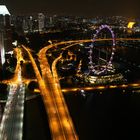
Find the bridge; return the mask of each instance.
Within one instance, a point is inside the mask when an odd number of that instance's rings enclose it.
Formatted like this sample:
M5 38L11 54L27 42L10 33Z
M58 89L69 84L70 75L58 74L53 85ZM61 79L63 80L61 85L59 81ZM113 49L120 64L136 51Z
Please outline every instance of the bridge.
M31 61L37 78L39 85L40 90L42 95L46 111L48 115L48 119L51 132L53 140L78 140L78 137L76 133L75 129L73 125L72 120L68 111L67 106L63 97L62 92L57 84L54 79L51 72L50 67L47 60L46 55L44 52L40 53L39 57L42 74L43 79L42 79L38 69L34 60L29 50L24 46L23 47L27 52Z

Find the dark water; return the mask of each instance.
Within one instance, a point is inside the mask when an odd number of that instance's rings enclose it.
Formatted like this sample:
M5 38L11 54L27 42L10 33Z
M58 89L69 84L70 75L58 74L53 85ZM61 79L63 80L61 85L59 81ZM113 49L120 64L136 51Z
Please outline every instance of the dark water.
M40 96L39 96L36 98L25 102L25 107L24 124L24 135L23 140L49 140L51 139L50 134L49 126L48 124L47 117L44 106L42 100Z
M96 93L92 92L84 102L80 105L78 99L80 97L76 97L78 101L74 103L78 105L74 107L73 98L74 97L68 97L67 100L71 99L71 104L69 100L69 108L73 106L70 110L72 116L77 127L76 127L78 131L80 140L99 140L106 139L110 140L125 139L131 138L132 139L138 139L140 138L139 133L140 125L139 127L140 110L139 112L140 104L140 95L138 94L133 94L129 91L128 90L126 94L123 93L123 95L121 90L112 90L108 91L104 91L103 94Z
M121 72L122 72L128 81L129 82L136 82L140 80L140 48L135 48L135 46L133 47L123 47L117 48L115 53L114 60L115 61L119 63L119 64L123 66L123 68ZM125 73L123 73L127 70L129 70L129 72Z
M115 90L107 90L102 92L102 95L97 91L87 93L87 97L85 98L78 94L78 95L71 93L64 96L66 101L71 115L76 129L79 136L80 140L101 140L106 139L111 140L126 139L130 138L131 139L140 139L139 131L140 129L140 93L133 93L128 90L124 93L119 89ZM49 140L51 139L47 120L47 116L44 109L41 98L39 97L35 99L27 102L26 101L25 117L24 136L24 140Z

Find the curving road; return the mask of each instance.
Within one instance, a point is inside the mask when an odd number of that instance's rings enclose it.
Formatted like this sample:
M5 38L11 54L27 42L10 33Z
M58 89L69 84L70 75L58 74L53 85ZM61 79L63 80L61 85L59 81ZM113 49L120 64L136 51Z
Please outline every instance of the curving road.
M69 114L68 114L64 112L65 110L63 105L61 105L62 101L61 103L62 97L61 99L57 91L57 87L55 86L56 84L52 76L49 65L46 60L46 55L44 58L41 54L40 59L42 65L40 65L41 67L43 79L42 79L38 69L34 60L29 50L24 46L23 47L27 52L31 61L37 78L39 85L39 86L44 103L49 120L49 124L53 140L77 140L78 138L74 130L69 122ZM64 115L67 114L66 116Z
M68 111L67 106L66 104L60 88L58 85L58 83L55 78L54 78L50 69L50 66L46 57L46 55L43 50L38 56L39 56L40 65L42 73L43 78L47 87L49 87L50 91L50 93L49 93L52 97L55 103L56 108L57 108L56 112L57 112L59 117L57 118L59 118L62 130L60 128L60 132L61 131L64 133L65 137L64 139L69 140L77 140L78 138L74 127L72 121L71 117Z

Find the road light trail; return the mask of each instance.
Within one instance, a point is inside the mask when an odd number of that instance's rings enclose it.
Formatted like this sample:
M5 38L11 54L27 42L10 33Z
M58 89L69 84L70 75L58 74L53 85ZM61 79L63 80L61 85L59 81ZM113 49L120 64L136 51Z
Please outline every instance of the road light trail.
M138 89L140 89L140 83L134 83L132 84L127 84L113 85L105 85L101 86L87 87L80 87L76 88L78 87L70 88L66 88L62 89L62 91L63 93L76 92L82 89L82 90L89 91L98 90L113 89L133 89L131 90L135 89L133 90Z
M0 140L22 140L23 136L23 121L24 107L25 89L25 85L18 85L14 84L16 85L10 85L10 90L8 98L6 104L0 128Z
M27 52L28 54L34 69L39 85L40 91L42 96L46 111L48 115L48 119L51 132L52 138L54 140L67 140L67 138L63 129L60 116L58 110L57 105L56 105L54 97L52 91L53 93L53 90L51 86L53 83L54 85L53 79L49 78L52 77L51 74L47 74L48 78L47 76L47 82L49 81L51 83L47 83L47 85L46 86L40 74L36 64L29 50L24 46L22 46Z
M72 119L69 113L66 102L65 101L64 97L62 93L60 85L58 76L56 66L58 62L62 57L61 55L53 61L52 66L52 72L54 80L54 83L56 84L53 85L55 90L54 94L58 108L60 116L61 116L61 118L65 131L70 137L67 138L69 139L78 139L78 137L77 137L75 129L73 124ZM74 137L71 136L76 136Z
M59 47L57 46L66 44L75 43L74 45L81 43L85 43L92 42L94 41L91 39L85 39L83 40L79 40L65 41L60 42L52 44L51 42L51 44L46 46L40 50L39 54L42 53L44 52L42 51L46 52L50 49L55 47ZM117 38L114 40L119 41L140 41L140 38ZM98 38L97 40L96 38L96 42L101 41L112 41L112 38L105 39L107 38L103 39Z
M98 90L99 91L105 89L118 89L116 88L121 89L130 89L135 90L136 88L136 90L140 89L140 83L131 83L129 84L112 85L100 86L96 85L95 87L95 84L93 88L93 86L84 86L82 87L83 86L79 87L63 88L62 91L65 95L66 94L72 92L76 92L82 89L83 90L87 91L91 91ZM39 91L41 90L37 89L36 88L37 92L41 92Z
M14 50L16 54L17 63L14 73L14 77L8 80L4 80L1 82L9 85L13 83L14 81L14 83L18 83L19 81L17 80L21 79L17 76L20 76L19 72L20 73L21 71L21 73L23 72L19 69L21 69L21 64L20 66L22 60L24 64L25 62L25 61L22 55L22 53L21 48L17 47L19 48L14 48ZM25 79L22 77L22 79L23 83L27 84L31 81L35 81L35 79L29 80L31 79ZM22 76L22 73L21 75Z
M14 83L18 83L19 81L20 79L21 81L21 69L20 62L23 61L24 61L22 54L22 52L20 48L16 48L14 49L16 53L17 63L15 70L15 72L13 73L15 73L13 78L9 80L11 81L12 84L14 81Z
M23 136L23 122L24 108L25 90L25 86L22 82L21 70L20 63L20 62L22 58L22 54L20 49L16 49L17 57L17 65L15 70L15 74L13 79L11 79L11 83L9 86L9 93L5 108L0 127L0 140L22 140Z
M50 45L45 51L41 51L38 56L39 56L40 66L42 73L42 75L45 81L46 85L48 85L50 88L51 94L55 101L55 102L60 119L61 125L65 135L66 140L76 140L78 139L75 129L73 125L72 120L69 114L66 103L65 104L64 98L61 92L61 90L59 86L57 86L58 82L57 83L52 75L52 73L50 69L50 66L46 57L46 51L51 48L52 48L52 45Z

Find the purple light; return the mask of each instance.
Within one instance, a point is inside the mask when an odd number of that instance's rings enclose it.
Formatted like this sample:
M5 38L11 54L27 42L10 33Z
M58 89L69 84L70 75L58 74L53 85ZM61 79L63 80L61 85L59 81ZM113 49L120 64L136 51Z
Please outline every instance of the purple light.
M96 30L96 34L94 34L93 40L91 45L90 46L90 51L89 52L90 56L88 57L90 60L89 64L90 64L91 67L90 68L92 72L95 72L96 71L95 67L97 66L93 66L92 57L93 59L92 55L93 51L92 53L93 50L92 50L94 46L94 44L93 44L96 40L99 33L99 32L105 28L107 28L110 32L112 37L112 41L113 43L112 44L113 48L112 46L112 51L110 59L107 65L109 66L113 64L112 63L113 57L115 53L114 54L115 49L116 48L114 48L116 44L115 41L115 36L113 30L107 25L102 25L99 27L100 28ZM106 68L102 68L101 70L102 71L98 73L101 73L107 70L107 66Z

